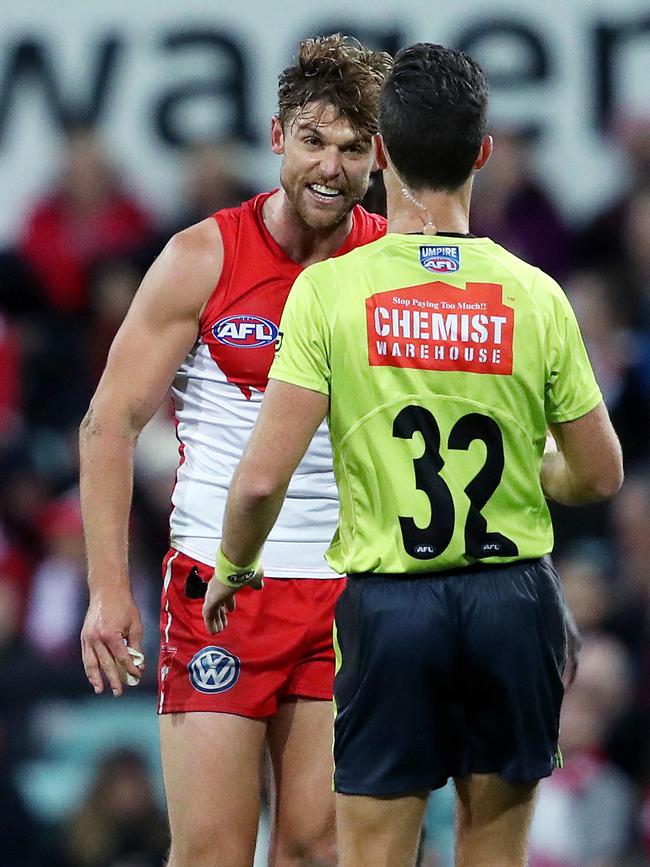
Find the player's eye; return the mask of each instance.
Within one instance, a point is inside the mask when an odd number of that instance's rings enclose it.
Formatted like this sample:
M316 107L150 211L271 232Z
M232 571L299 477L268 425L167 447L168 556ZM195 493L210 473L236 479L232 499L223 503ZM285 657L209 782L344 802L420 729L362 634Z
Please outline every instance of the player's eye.
M361 143L357 143L355 144L351 144L344 148L345 152L353 156L363 155L367 152L367 148Z

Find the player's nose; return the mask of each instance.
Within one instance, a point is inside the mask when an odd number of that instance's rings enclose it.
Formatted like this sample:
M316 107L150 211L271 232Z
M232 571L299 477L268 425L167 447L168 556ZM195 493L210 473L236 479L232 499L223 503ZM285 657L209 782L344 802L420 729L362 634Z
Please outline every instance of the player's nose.
M325 179L334 179L340 174L342 169L341 156L337 147L326 148L322 155L320 162L320 169Z

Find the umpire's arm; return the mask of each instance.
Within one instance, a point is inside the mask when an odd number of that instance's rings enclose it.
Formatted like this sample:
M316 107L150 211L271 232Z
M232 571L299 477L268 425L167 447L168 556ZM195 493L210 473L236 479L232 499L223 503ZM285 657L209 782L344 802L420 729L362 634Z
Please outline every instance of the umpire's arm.
M623 481L623 464L621 448L604 403L600 402L594 409L577 419L568 422L551 424L550 428L559 450L545 453L541 470L541 481L544 492L548 498L565 505L577 505L607 499L618 491Z
M257 422L232 482L227 500L223 527L222 548L226 556L235 564L247 564L256 557L273 526L281 508L290 479L305 453L317 429L327 414L330 399L322 393L271 378L265 394Z
M279 514L290 479L305 453L314 434L327 414L330 399L325 394L278 380L270 379L256 424L241 461L233 477L226 504L221 547L224 555L233 564L240 566L254 563ZM209 631L219 631L219 609L226 605L232 611L230 603L236 590L220 583L213 577L209 583L203 610L204 619Z

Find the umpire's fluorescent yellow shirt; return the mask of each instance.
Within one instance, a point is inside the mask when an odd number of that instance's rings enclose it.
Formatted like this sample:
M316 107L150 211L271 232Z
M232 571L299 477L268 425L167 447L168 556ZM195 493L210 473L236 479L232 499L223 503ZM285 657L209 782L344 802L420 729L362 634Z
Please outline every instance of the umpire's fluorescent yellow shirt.
M341 573L377 572L396 573L446 570L480 562L495 563L542 556L553 549L552 524L539 479L547 423L572 421L590 411L602 400L572 310L561 288L547 275L514 256L488 238L391 234L343 256L310 266L296 280L282 317L279 347L270 377L330 395L329 423L340 502L339 526L326 557L332 568Z

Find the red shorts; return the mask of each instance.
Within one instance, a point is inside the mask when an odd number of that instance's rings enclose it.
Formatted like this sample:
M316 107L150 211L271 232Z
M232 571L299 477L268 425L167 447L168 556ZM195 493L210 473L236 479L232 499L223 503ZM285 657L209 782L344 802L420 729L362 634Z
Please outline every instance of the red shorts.
M228 616L228 626L222 634L210 635L202 620L202 584L211 578L213 569L171 548L163 562L163 585L161 611L161 649L159 663L159 713L191 711L231 713L254 718L266 717L275 713L280 702L291 697L331 700L334 672L333 627L334 606L345 586L345 579L288 579L266 578L261 592L245 587L236 594L236 611Z

